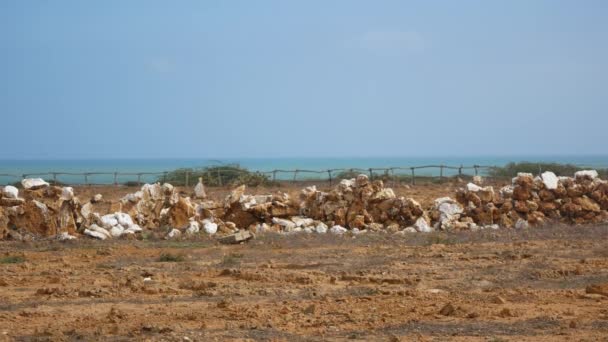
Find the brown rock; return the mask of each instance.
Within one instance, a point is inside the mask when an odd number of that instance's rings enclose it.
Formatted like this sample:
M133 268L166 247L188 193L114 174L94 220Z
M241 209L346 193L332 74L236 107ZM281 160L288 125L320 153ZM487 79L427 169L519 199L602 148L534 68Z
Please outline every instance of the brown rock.
M441 310L438 312L442 315L446 316L450 316L454 314L455 313L455 309L451 303L447 303L447 304L443 306Z
M597 294L608 297L608 283L604 283L600 284L590 285L586 287L585 292L589 294Z

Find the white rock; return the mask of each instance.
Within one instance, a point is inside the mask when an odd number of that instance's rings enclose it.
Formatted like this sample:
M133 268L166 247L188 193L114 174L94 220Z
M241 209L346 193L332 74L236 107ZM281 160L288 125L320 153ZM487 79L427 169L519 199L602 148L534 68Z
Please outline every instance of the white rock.
M435 209L440 212L440 222L448 221L460 218L459 217L459 214L463 213L463 208L458 202L453 199L449 197L443 197L435 200Z
M118 222L118 224L122 225L122 226L127 228L133 225L134 224L132 219L129 214L124 213L120 212L116 212L114 215Z
M480 228L482 229L489 229L498 230L500 228L498 224L493 224L489 225L485 225Z
M26 178L21 181L21 183L24 189L32 189L32 190L40 188L49 186L49 183L40 178Z
M477 192L484 189L476 184L472 183L468 183L466 187L467 191L472 192Z
M207 219L206 219L202 221L203 225L203 229L205 232L206 233L210 235L216 234L218 229L218 225Z
M5 198L9 198L14 199L18 198L18 190L16 187L9 185L8 185L3 188L2 194Z
M473 176L472 181L475 184L480 186L483 185L483 178L481 176L477 175L475 176Z
M265 223L260 223L262 224L257 224L255 228L257 234L258 233L264 233L270 230L270 226L269 225Z
M421 217L419 218L418 218L413 227L419 232L432 232L433 230L429 225L425 218Z
M306 218L297 216L295 216L291 218L291 221L294 222L297 227L304 227L309 226L313 224L314 220L310 218Z
M529 227L529 223L527 221L520 218L520 220L519 218L515 224L515 228L518 229L527 229Z
M74 191L72 187L64 187L63 186L62 191L60 198L65 201L68 201L73 199L74 197Z
M181 234L181 232L177 229L173 228L166 236L165 239L172 239L180 236Z
M354 178L352 179L344 179L340 181L339 185L344 188L350 188L355 186L355 180Z
M592 180L597 178L598 176L598 172L595 170L583 170L581 171L577 171L574 176L575 176L575 179L588 179Z
M194 189L195 197L195 198L199 199L203 199L206 198L206 194L204 186L202 179L202 177L199 177L198 182Z
M198 222L193 220L194 221L190 221L189 224L188 228L186 229L186 233L190 235L197 233L200 231L200 226Z
M309 227L311 226L303 228L303 230L304 232L309 234L314 232L314 227Z
M89 229L85 229L84 232L84 234L97 239L105 240L107 237L106 235L100 232L91 230Z
M91 224L93 225L89 226L88 230L92 231L97 232L104 235L107 238L111 238L112 236L107 230L95 224Z
M172 184L168 183L164 183L162 186L162 190L164 194L172 194L174 190L174 186Z
M110 229L114 226L118 225L118 220L116 219L115 214L108 214L101 217L101 221L103 228L108 229Z
M101 194L97 194L92 198L92 202L94 203L101 202L103 200L103 196Z
M62 241L71 240L73 240L78 239L74 236L73 236L66 232L62 232L56 236L57 240Z
M557 189L559 180L556 175L552 172L550 171L546 171L541 174L541 177L542 181L547 189L552 190Z
M384 200L397 198L394 192L391 188L384 188L375 194L373 198L375 200Z
M151 282L153 281L151 277L145 277L144 279L143 277L143 281L144 283Z
M120 237L124 232L124 227L118 224L118 225L111 227L109 231L113 238L114 237Z
M130 226L123 232L128 233L137 233L143 231L143 230L139 225L135 224L134 224Z
M335 225L329 229L329 231L330 233L339 235L343 234L347 232L347 229L339 225Z
M316 225L315 229L316 233L323 234L327 233L328 229L328 227L325 223L321 222L320 222Z
M292 221L280 218L274 217L273 216L272 221L273 223L279 225L283 227L283 229L288 231L293 229L296 227L296 223L292 222Z

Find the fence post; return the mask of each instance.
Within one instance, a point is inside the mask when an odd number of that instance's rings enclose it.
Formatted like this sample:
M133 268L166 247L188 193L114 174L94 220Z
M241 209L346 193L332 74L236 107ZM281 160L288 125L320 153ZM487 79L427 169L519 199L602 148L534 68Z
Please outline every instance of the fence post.
M462 173L463 165L461 164L459 168L459 177L462 177Z
M117 172L114 172L114 185L117 186L118 186L117 177Z
M221 174L219 166L217 169L218 181L219 186L223 186L222 181Z
M189 185L189 172L187 169L185 172L185 187L188 187Z
M88 185L88 175L89 174L85 173L84 174L85 185L89 186Z
M51 174L53 175L53 179L54 185L57 185L57 174L58 173L54 172Z
M278 171L274 170L272 172L272 180L274 184L276 181L276 172Z
M373 180L373 173L372 168L369 168L370 181L371 180Z
M295 183L297 178L297 175L299 170L297 168L294 172L293 182Z
M440 182L443 182L443 175L444 165L440 165Z
M414 185L415 185L415 168L413 167L411 167L411 184Z
M137 180L138 186L141 186L141 174L138 173L137 176Z
M394 169L391 168L390 170L392 181L392 187L394 188L396 184L396 180L394 172Z
M475 176L479 175L478 174L478 168L479 166L478 165L474 165L475 172Z

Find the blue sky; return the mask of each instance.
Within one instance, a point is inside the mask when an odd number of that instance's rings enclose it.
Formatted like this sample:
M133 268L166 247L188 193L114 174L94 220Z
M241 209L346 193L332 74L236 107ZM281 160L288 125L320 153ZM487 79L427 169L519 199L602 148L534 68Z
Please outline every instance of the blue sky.
M0 2L0 114L2 118L0 158L108 158L279 157L473 155L605 154L608 122L608 1L205 1L28 1L6 0Z

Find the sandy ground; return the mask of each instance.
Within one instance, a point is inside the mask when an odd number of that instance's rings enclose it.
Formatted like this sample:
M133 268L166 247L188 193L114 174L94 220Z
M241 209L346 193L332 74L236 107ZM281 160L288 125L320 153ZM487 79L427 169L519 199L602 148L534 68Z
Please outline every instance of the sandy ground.
M314 341L371 340L378 341L561 341L608 341L608 296L586 292L587 285L608 283L608 226L582 227L555 226L521 231L508 230L476 232L415 234L404 237L381 234L350 236L310 235L287 236L265 235L242 245L224 246L210 239L183 241L103 241L81 240L73 242L0 242L0 340L32 341L37 340L135 340L200 341L227 340Z

